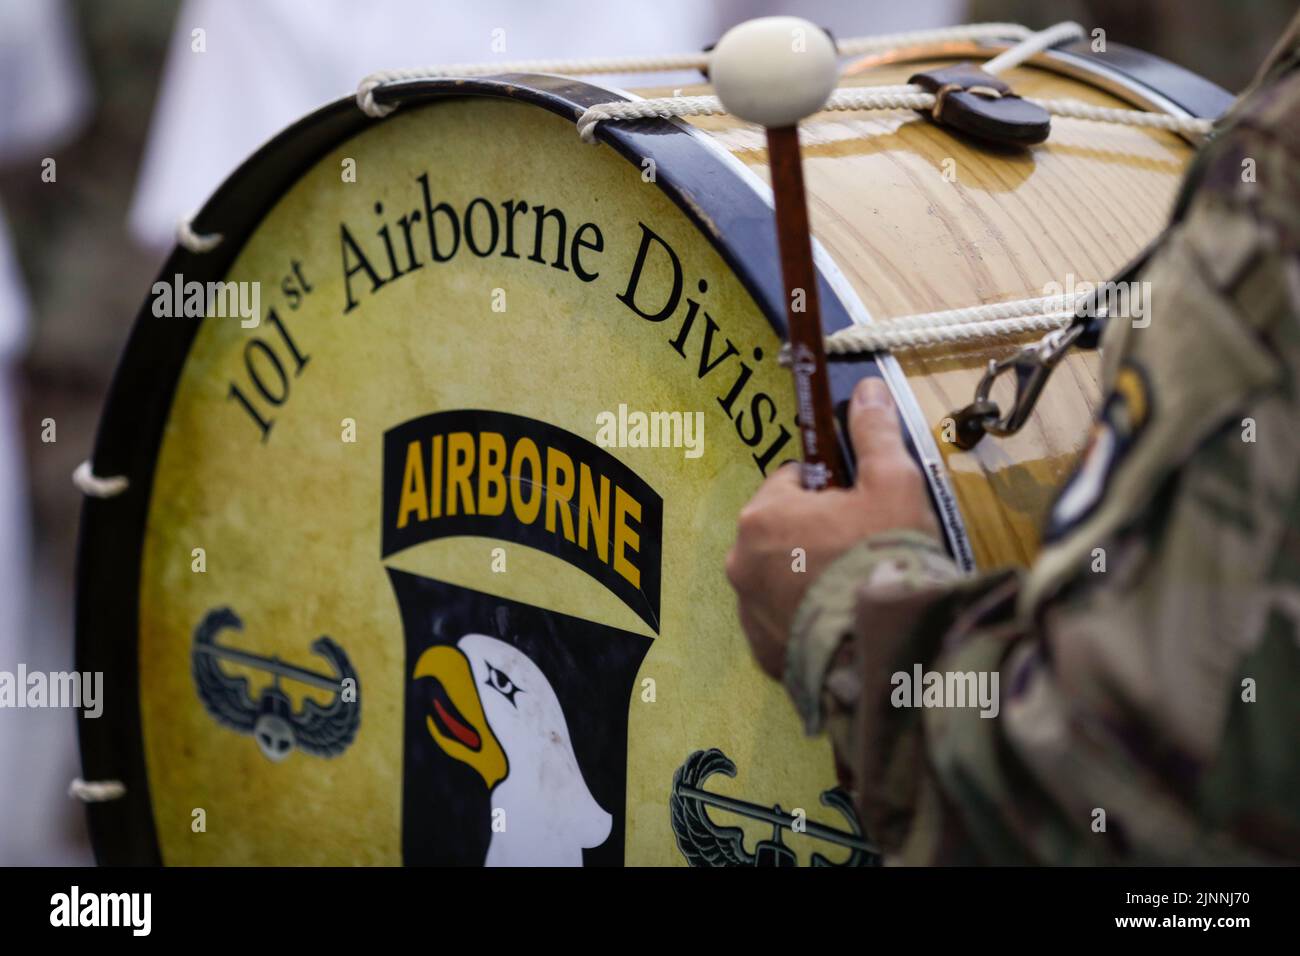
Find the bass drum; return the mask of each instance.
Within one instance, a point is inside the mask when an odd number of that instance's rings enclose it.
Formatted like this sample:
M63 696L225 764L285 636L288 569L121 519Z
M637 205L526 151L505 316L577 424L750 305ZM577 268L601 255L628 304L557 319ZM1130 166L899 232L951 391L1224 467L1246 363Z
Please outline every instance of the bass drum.
M869 864L876 858L836 780L828 743L806 737L782 690L752 664L722 567L740 509L768 471L797 455L791 376L780 366L784 305L761 136L729 118L601 124L594 147L575 135L576 117L615 93L568 77L516 76L406 82L376 92L393 114L371 120L349 99L322 109L273 140L223 184L192 225L201 239L175 251L139 315L108 402L92 462L102 495L86 501L79 569L78 669L106 674L104 716L80 721L86 779L124 783L124 796L89 806L95 850L101 863L234 864ZM1168 133L1058 119L1046 145L1015 154L972 145L910 113L818 114L803 129L826 330L882 317L1037 295L1046 283L1103 279L1159 231L1192 147ZM834 363L836 401L863 375L885 375L893 388L956 557L967 566L1028 561L1048 497L1077 456L1097 397L1095 361L1071 356L1022 434L962 455L935 438L941 419L967 400L983 365L1023 342ZM1106 64L1079 53L1051 53L1005 77L1024 94L1211 114L1224 104L1205 83L1149 58L1116 52ZM901 83L917 64L860 63L861 82ZM967 52L946 47L907 55L934 64Z

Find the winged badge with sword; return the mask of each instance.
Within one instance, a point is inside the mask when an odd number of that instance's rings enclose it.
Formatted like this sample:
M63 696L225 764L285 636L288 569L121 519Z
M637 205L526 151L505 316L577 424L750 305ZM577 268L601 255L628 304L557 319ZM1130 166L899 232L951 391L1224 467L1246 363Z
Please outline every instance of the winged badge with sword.
M221 724L240 733L252 735L263 755L273 762L283 761L295 749L320 758L340 755L354 740L362 718L359 681L344 650L328 636L321 636L312 643L311 650L331 664L335 674L322 674L286 662L275 656L263 656L220 644L215 638L224 630L243 631L243 622L229 607L211 610L195 630L192 649L192 668L199 695L207 711ZM274 678L255 702L249 692L249 680L244 677L227 674L219 664L223 660L270 673ZM281 686L282 679L333 692L334 698L325 706L304 697L300 711L294 711L290 697Z

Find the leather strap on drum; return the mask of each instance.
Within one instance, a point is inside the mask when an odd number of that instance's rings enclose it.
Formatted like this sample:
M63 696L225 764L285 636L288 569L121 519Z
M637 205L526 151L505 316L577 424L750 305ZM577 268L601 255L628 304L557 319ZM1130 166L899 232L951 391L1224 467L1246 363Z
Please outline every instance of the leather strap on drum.
M967 62L914 74L908 81L935 95L933 108L919 111L938 125L954 129L983 140L1009 146L1027 146L1044 142L1050 134L1051 117L1046 109L1015 94L1007 83L973 63Z

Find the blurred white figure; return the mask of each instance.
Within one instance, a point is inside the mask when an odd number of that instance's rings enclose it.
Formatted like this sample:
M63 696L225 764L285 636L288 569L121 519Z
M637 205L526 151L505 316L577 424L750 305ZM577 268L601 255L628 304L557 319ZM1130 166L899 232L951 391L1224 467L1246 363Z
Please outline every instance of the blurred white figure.
M0 669L11 670L19 658L27 623L27 601L30 588L30 531L26 490L28 477L22 461L23 445L18 419L18 405L15 384L15 368L27 339L27 301L16 259L10 244L7 225L0 209ZM6 722L0 717L0 741L6 736ZM0 789L0 808L4 803L4 792ZM0 742L0 757L4 754L4 744ZM0 842L0 862L5 856ZM10 0L0 0L1 7Z
M663 54L701 50L741 19L788 12L811 19L841 37L947 25L958 21L966 0L914 0L907 4L866 3L861 0L716 0L663 0L635 4L590 0L550 0L540 3L517 0L387 0L380 4L348 0L187 0L178 16L129 223L138 240L160 250L172 246L177 221L195 212L233 169L267 139L307 113L339 97L353 94L362 77L377 70L448 63ZM583 77L605 86L685 86L702 80L692 72Z
M627 5L589 0L553 0L546 2L388 0L383 3L359 3L354 0L187 0L178 16L130 219L132 230L141 241L158 249L172 245L177 220L193 213L237 165L275 133L320 106L353 93L361 78L375 70L453 62L643 54L699 48L714 39L713 15L700 0L657 0L653 16L633 12ZM196 52L196 30L201 30L206 52Z
M58 188L57 183L42 183L42 158L70 136L85 118L90 92L63 0L35 3L26 0L0 0L0 165L24 164L33 188ZM71 634L55 646L40 646L36 640L38 617L28 603L32 588L31 533L16 384L17 366L28 340L28 303L4 218L0 210L0 669L12 671L20 660L34 667L72 668ZM50 811L50 799L63 800L69 778L76 773L75 720L69 712L0 710L0 864L62 862L71 858L60 854L62 816Z

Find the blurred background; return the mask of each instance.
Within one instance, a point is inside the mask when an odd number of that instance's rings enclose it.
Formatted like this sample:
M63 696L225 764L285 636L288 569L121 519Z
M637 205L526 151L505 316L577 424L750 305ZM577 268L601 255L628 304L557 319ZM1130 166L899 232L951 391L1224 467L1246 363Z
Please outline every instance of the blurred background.
M1238 93L1296 11L1296 0L801 0L662 0L612 3L599 0L0 0L0 671L73 669L73 576L80 497L69 477L91 451L102 404L130 325L169 249L176 222L196 210L230 170L269 136L313 108L354 91L358 80L372 70L444 62L679 52L702 48L740 19L777 13L801 14L842 37L981 21L1013 21L1038 29L1065 19L1105 29L1107 39L1154 52ZM73 711L0 709L0 864L90 864L81 805L67 795L68 782L79 774ZM504 30L505 52L493 50L494 30ZM613 77L597 80L634 87L635 78ZM660 74L641 85L674 83Z

